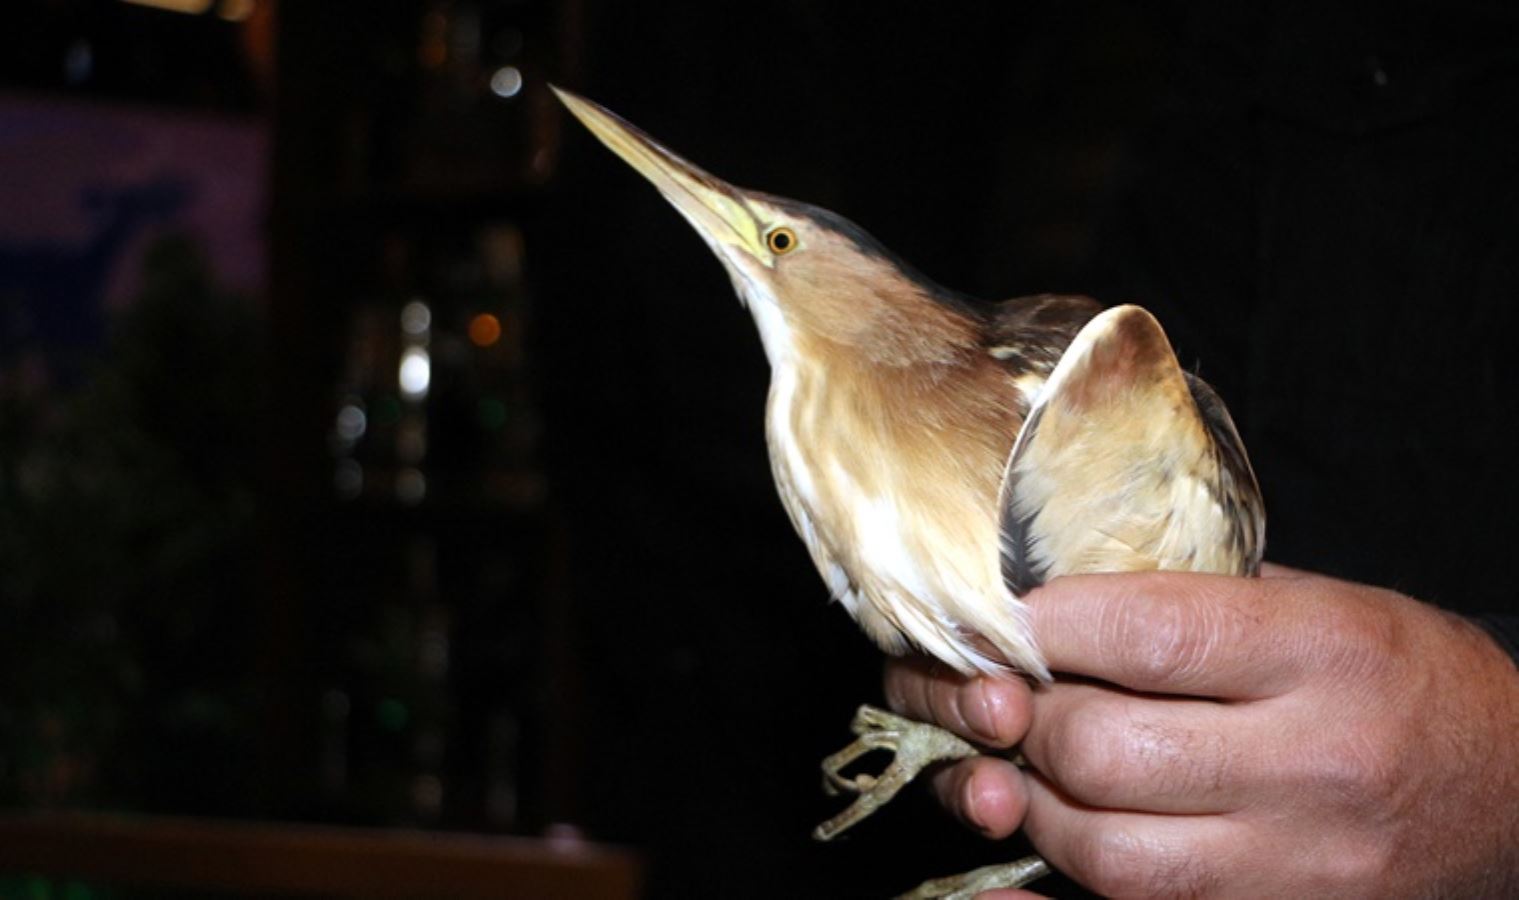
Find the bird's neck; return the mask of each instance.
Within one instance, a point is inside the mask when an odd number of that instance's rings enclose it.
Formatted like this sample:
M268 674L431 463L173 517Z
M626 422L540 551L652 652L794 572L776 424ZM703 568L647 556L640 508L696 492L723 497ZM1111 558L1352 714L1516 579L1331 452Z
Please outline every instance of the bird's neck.
M983 342L982 323L956 303L924 291L898 289L891 293L871 292L851 297L849 302L795 308L782 306L771 294L737 276L734 285L753 316L773 369L802 355L831 357L839 364L854 362L878 369L914 371L931 376L938 367L954 367L979 354Z
M759 296L747 299L772 367L772 398L795 391L797 402L781 404L804 413L798 429L820 428L868 446L915 444L925 434L951 432L985 445L998 459L1005 457L1024 411L1004 371L985 353L978 323L967 315L931 308L910 316L875 311L876 320L832 327L798 316Z
M753 317L769 362L773 371L779 371L794 364L800 351L797 330L771 297L744 290L740 285L739 294Z

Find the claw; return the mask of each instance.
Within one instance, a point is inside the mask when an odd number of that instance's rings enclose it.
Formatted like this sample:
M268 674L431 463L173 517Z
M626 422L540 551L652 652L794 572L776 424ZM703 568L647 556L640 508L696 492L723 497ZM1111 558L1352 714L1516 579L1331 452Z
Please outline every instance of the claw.
M960 875L929 880L910 892L901 895L895 900L972 900L978 893L995 889L1020 888L1051 873L1045 860L1037 856L1030 856L1013 863L983 867Z
M870 815L887 803L924 768L936 762L962 759L978 754L974 746L943 729L910 720L865 704L860 707L850 726L857 740L823 760L824 789L828 794L851 793L859 795L848 808L817 827L812 834L819 841L830 840ZM894 759L879 775L861 774L851 777L844 776L841 770L868 753L881 749L893 751Z

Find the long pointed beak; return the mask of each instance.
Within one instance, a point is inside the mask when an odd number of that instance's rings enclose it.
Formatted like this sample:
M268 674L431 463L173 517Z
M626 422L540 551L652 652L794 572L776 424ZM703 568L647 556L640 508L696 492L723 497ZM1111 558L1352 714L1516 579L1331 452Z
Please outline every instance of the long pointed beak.
M730 246L752 259L770 265L768 254L764 252L759 223L744 201L740 190L709 174L670 151L636 127L604 108L571 92L552 87L559 99L598 139L650 181L719 254L728 255Z

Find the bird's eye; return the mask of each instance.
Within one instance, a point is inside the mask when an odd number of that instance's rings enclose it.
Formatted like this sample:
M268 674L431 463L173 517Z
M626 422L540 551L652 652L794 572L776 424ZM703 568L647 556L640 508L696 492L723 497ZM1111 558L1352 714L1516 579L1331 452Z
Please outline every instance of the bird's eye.
M797 238L794 231L787 227L782 226L772 229L766 236L767 245L772 252L778 255L783 255L795 249L797 245Z

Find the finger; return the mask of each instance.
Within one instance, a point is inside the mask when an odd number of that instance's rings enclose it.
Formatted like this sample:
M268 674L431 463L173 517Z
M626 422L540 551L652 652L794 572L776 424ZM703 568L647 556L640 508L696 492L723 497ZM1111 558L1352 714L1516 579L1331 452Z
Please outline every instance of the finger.
M1172 816L1098 810L1075 803L1035 776L1028 777L1029 807L1023 828L1037 850L1051 865L1103 896L1199 896L1215 892L1239 842L1248 838L1241 825L1221 816Z
M1242 809L1256 797L1259 781L1250 748L1254 718L1245 709L1212 701L1143 697L1090 684L1056 683L1035 693L1033 723L1020 748L1031 766L1074 800L1094 807L1155 813L1219 813Z
M1264 578L1295 577L1305 577L1312 574L1307 571L1272 562L1262 561L1260 569L1260 576Z
M1095 678L1139 691L1251 700L1287 692L1302 679L1295 652L1302 627L1291 615L1299 579L1238 577L1159 572L1121 575L1088 575L1057 578L1027 595L1039 644L1052 670Z
M916 720L935 724L981 745L999 748L1009 747L1021 740L1028 727L1031 703L1030 689L1023 680L988 677L967 678L922 656L890 660L886 669L885 693L892 710Z
M967 825L990 839L1003 839L1015 832L1022 822L1027 808L1027 790L1023 773L1009 761L995 757L982 756L965 760L936 773L932 779L932 786L941 804Z

